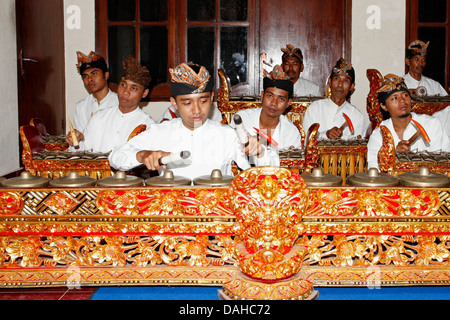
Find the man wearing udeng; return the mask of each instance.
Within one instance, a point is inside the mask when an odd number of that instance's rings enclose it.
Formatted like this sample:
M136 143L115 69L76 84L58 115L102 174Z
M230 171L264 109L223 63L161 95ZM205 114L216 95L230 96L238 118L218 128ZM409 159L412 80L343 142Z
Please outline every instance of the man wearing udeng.
M424 114L417 114L411 111L411 98L410 93L403 79L393 74L389 74L385 76L378 92L378 98L380 106L386 120L382 121L380 126L385 126L391 133L394 141L395 149L396 153L404 153L411 150L426 151L432 152L441 150L445 152L450 152L450 140L438 119ZM367 152L368 168L379 168L378 157L378 153L382 145L382 135L379 127L373 131L370 137L367 148ZM408 141L417 132L418 128L414 121L418 123L425 131L429 141L424 137L420 137L412 141Z
M81 150L90 150L94 152L107 152L117 149L125 143L135 128L141 125L148 127L156 122L140 108L139 102L148 95L149 91L148 87L151 80L150 71L145 67L141 66L139 62L131 56L129 56L123 60L123 68L118 89L118 102L116 106L102 109L96 112L90 119L83 133L75 129L75 134L79 142ZM70 146L74 146L74 141L70 132L66 135L66 140Z
M243 151L248 153L253 152L262 152L262 148L256 143L257 148L247 147L242 150L242 145L239 144L236 132L230 127L208 119L209 112L213 101L213 82L207 69L201 66L183 63L174 69L169 69L171 76L170 84L172 95L170 101L179 113L180 117L153 126L148 130L132 139L121 148L111 154L109 159L112 166L120 170L128 170L144 163L149 170L171 169L175 175L187 177L193 179L200 176L211 174L212 170L219 169L226 175L232 175L231 164L234 160L241 169L247 169L249 164ZM179 153L183 151L190 151L191 159L182 160L162 166L159 163L159 159L172 153Z

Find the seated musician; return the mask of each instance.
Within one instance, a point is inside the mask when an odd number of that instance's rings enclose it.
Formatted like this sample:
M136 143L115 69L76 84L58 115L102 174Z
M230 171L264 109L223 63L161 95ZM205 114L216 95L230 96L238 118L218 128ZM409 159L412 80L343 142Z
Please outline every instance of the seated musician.
M403 76L406 85L410 90L414 90L420 87L424 87L426 90L426 95L429 96L439 95L442 96L446 96L447 94L446 90L442 86L441 84L434 80L423 75L423 72L426 66L427 58L427 49L430 42L425 43L419 40L414 40L408 47L406 51L406 55L405 62L409 69L409 72Z
M77 68L85 87L89 93L89 96L77 103L74 116L72 120L74 128L83 133L91 116L99 110L116 106L118 103L118 99L117 94L108 88L108 80L110 75L105 61L103 57L93 52L86 56L82 52L77 52Z
M129 136L137 126L143 124L148 127L156 122L152 118L139 107L139 102L148 95L149 91L148 86L151 80L150 74L147 68L140 65L138 61L129 55L123 62L123 68L121 76L121 80L118 87L118 103L113 107L100 110L93 115L83 133L75 130L77 138L79 142L80 150L84 150L96 152L107 152L117 149L127 141ZM74 145L70 131L66 136L66 140L70 146Z
M158 170L167 169L173 171L174 175L187 177L193 179L200 176L210 175L213 169L220 169L224 175L232 175L231 164L234 160L242 170L250 167L246 156L242 151L246 152L250 155L263 154L263 149L253 140L244 150L238 141L238 137L235 131L230 127L208 118L213 101L214 91L214 84L206 67L184 63L169 71L171 75L170 85L172 96L169 100L179 113L181 117L154 125L148 130L135 137L119 149L112 153L109 158L111 164L114 168L126 171L143 164L150 170ZM188 159L184 159L164 165L160 165L160 159L172 153L179 153L183 151L189 151L192 156Z
M392 74L389 74L385 76L378 93L378 99L381 107L387 114L388 119L381 122L380 126L382 125L388 128L392 135L397 153L404 153L411 150L426 151L441 151L450 152L450 139L444 132L444 130L439 120L431 116L411 112L411 98L410 93L402 78ZM382 135L379 127L372 132L368 144L368 168L379 168L378 163L378 153L382 145ZM431 142L427 144L423 137L419 137L412 142L408 141L418 130L418 129L411 119L417 121L425 130Z
M306 79L300 76L304 69L303 58L302 51L298 48L294 48L291 44L287 44L287 47L281 49L283 53L282 58L282 67L285 73L291 80L294 84L294 89L293 96L321 96L319 86L313 82Z
M279 147L274 149L273 145L265 144L271 146L269 154L265 157L258 159L249 159L255 161L256 165L269 165L280 166L277 150L291 147L296 148L301 148L301 137L299 131L295 125L283 114L292 102L293 84L285 74L280 66L275 66L272 72L263 78L263 91L261 94L262 99L261 104L261 108L253 108L238 111L236 114L240 116L244 127L249 135L257 137L257 133L254 128L262 130L275 140ZM229 126L236 128L234 117ZM267 142L261 138L262 143Z
M312 124L317 123L320 125L318 139L339 139L348 140L354 138L359 138L364 136L366 128L366 122L363 114L354 106L347 101L347 99L354 89L355 85L355 71L349 61L341 58L334 67L330 76L329 81L331 89L331 97L316 101L310 104L305 113L303 120L303 127L307 132ZM348 116L354 128L354 133L352 134L350 129L350 125L346 123L346 119L343 114Z

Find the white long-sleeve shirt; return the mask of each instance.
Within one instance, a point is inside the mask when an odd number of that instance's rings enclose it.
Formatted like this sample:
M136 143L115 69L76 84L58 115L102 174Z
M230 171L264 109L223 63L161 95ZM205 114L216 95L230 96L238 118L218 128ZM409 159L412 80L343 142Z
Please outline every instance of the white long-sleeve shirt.
M265 154L261 159L253 156L251 160L258 166L267 165L280 166L278 151L279 150L291 147L297 148L301 148L301 136L299 131L295 125L284 115L280 115L279 122L271 137L278 143L278 147L269 146L269 148L265 148ZM254 136L258 134L254 128L260 129L260 116L263 108L253 108L238 111L237 114L241 117L243 125L250 135ZM234 117L229 125L235 129Z
M450 106L448 106L444 109L434 113L432 116L440 120L441 123L446 134L450 137Z
M91 94L87 97L77 103L74 116L72 120L73 127L80 132L83 133L91 117L98 111L103 109L112 107L116 107L119 103L117 94L113 91L109 90L108 94L99 103L95 97Z
M175 163L166 164L166 170L172 170L175 176L181 176L189 178L193 180L198 177L211 174L212 170L216 169L220 169L223 175L232 175L231 163L234 160L240 168L244 170L250 167L245 155L241 151L242 147L238 142L238 138L236 132L230 127L208 119L201 127L191 130L185 127L181 118L177 118L170 121L166 121L160 124L153 125L150 129L133 138L119 149L110 154L109 159L111 166L119 170L129 170L140 165L136 158L136 154L140 151L145 150L156 151L160 150L165 152L178 153L182 151L190 151L192 158Z
M343 115L344 112L350 119L354 127L354 134L352 136L348 126L345 127L341 139L346 140L358 137L359 134L364 138L367 127L364 115L354 106L346 101L340 106L336 105L330 98L318 100L310 104L306 110L302 124L306 134L312 124L317 123L320 125L318 139L328 139L326 132L334 127L340 128L346 121Z
M409 89L416 89L421 86L426 88L427 92L427 96L435 96L433 95L447 96L448 94L446 91L439 82L436 81L423 75L421 76L421 80L419 81L415 80L409 73L403 76L403 77L408 88Z
M420 151L438 151L440 150L450 152L450 139L445 133L439 120L431 116L420 114L416 114L412 112L411 114L413 119L419 123L425 129L431 141L428 145L421 136L409 147L411 151L417 150ZM367 154L368 168L379 168L378 161L378 153L382 145L382 136L380 128L378 126L372 133L369 140L367 148L368 148ZM388 128L392 135L394 140L394 146L396 147L401 140L397 135L394 129L392 119L388 119L381 122L380 124ZM416 133L418 129L416 127L411 121L406 128L403 134L403 140L407 140Z
M114 107L100 110L93 115L86 128L84 134L84 140L80 142L80 150L91 150L94 152L106 152L113 151L117 149L127 142L129 136L136 127L142 124L146 124L147 128L156 122L138 106L134 111L127 113L122 113L117 105Z
M320 92L319 86L315 83L309 80L300 77L294 85L294 90L293 95L298 97L311 96L323 96Z

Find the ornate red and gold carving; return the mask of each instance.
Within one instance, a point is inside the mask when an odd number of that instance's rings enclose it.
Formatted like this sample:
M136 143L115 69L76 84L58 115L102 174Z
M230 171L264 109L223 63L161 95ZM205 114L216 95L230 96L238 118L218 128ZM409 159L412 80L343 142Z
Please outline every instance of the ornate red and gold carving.
M263 205L249 201L243 194L237 198L226 188L160 188L138 187L130 189L122 188L73 188L65 190L50 188L20 190L10 189L1 190L0 197L2 211L0 215L0 287L31 286L67 286L74 277L83 285L172 284L195 285L220 285L235 278L240 271L240 253L250 254L241 247L244 235L263 233L271 244L264 253L256 254L250 263L244 263L245 268L256 274L268 269L264 261L292 252L287 249L295 247L301 248L291 257L304 279L313 283L315 287L333 285L389 285L450 284L449 258L450 248L450 189L397 187L389 188L294 188L289 179L261 180L256 175L237 181L241 187L258 196ZM284 200L289 208L304 208L299 222L299 216L291 216L281 203L273 202L273 214L262 220L253 219L254 225L241 224L245 227L239 235L233 225L241 219L233 212L232 199L256 210L269 210L267 206L271 195ZM283 276L294 270L280 259L279 269L272 270L274 275ZM296 221L296 229L281 234L281 226L288 220ZM259 248L259 240L249 239L245 241L249 248ZM306 201L301 201L294 195L294 189L308 197ZM271 230L270 225L279 227Z

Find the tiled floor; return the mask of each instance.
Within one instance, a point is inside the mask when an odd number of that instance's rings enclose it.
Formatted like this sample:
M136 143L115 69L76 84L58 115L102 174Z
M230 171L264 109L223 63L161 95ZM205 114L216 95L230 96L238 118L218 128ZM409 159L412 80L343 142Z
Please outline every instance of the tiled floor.
M92 287L82 287L79 289L74 288L72 289L66 287L62 288L40 288L36 289L32 288L22 288L18 289L14 288L8 289L0 289L0 300L89 300L94 293L98 288Z

